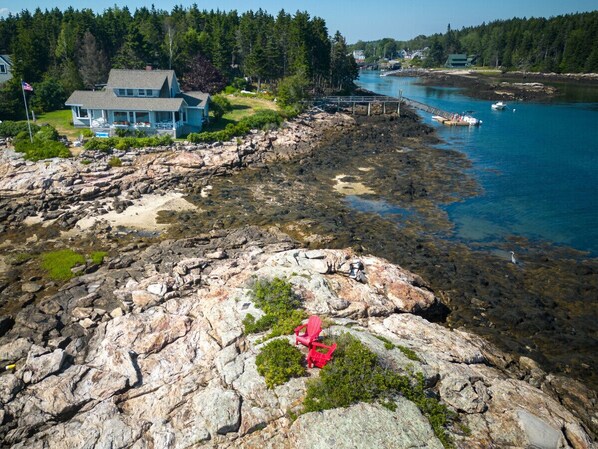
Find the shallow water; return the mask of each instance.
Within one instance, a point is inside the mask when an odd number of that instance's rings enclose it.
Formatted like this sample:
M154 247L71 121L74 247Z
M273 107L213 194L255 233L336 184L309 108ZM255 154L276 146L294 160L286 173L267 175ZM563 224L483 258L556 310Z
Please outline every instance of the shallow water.
M445 88L416 85L417 78L380 77L378 72L362 72L358 82L363 88L385 95L398 96L401 90L404 96L453 112L470 111L484 123L478 128L448 128L432 122L429 114L421 113L425 122L435 127L444 143L439 146L464 152L473 162L472 173L483 189L483 194L446 206L449 217L455 225L456 236L466 242L486 243L512 236L519 236L538 241L544 240L589 252L593 256L598 256L598 126L598 88L559 84L560 95L550 102L532 103L510 102L505 111L494 111L490 109L491 102L469 98L461 94L459 88Z

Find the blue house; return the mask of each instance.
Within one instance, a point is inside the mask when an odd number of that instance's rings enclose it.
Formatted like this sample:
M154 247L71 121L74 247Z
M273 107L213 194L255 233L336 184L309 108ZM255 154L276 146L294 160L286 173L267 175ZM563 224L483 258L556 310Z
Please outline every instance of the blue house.
M12 78L12 61L9 55L0 55L0 85Z
M115 135L117 129L132 130L140 130L148 134L169 134L176 138L188 133L201 131L203 124L208 121L209 103L209 94L200 92L181 92L174 70L129 70L111 69L106 87L97 91L74 91L65 104L71 107L74 126L78 128L88 128L98 135Z

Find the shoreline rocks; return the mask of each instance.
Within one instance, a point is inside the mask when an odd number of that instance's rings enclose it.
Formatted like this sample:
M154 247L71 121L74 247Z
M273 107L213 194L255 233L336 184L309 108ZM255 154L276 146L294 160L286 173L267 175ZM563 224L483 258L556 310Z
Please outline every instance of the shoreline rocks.
M460 330L450 330L407 312L427 310L438 300L418 276L374 256L362 257L366 275L364 284L348 278L349 264L354 255L349 249L312 251L299 248L284 234L246 227L226 234L166 241L126 253L134 261L124 269L107 263L96 272L75 278L49 299L58 306L35 312L55 321L52 328L18 319L0 339L0 355L18 357L16 371L0 375L0 440L12 448L77 448L90 444L141 448L216 447L303 447L307 435L328 435L318 447L362 447L372 441L403 447L442 447L416 406L404 398L396 398L396 413L375 404L356 404L348 408L302 415L294 422L288 413L299 413L308 378L319 375L317 368L270 391L256 369L255 360L262 344L258 335L244 335L242 321L248 312L258 314L248 290L254 278L285 277L302 300L307 311L327 318L331 325L323 333L332 337L348 331L382 359L386 365L400 372L422 372L428 387L472 431L448 430L458 447L536 447L592 448L593 442L583 423L561 404L537 386L514 377L503 366L509 358L480 337ZM143 291L152 300L136 304L133 298ZM398 346L410 349L417 354L417 360L408 359ZM31 304L21 314L30 317L38 305ZM379 336L396 346L389 350Z
M1 322L0 353L17 361L17 372L0 375L0 440L22 447L79 447L91 440L97 445L121 442L126 446L153 447L244 447L251 444L293 448L305 417L294 427L286 411L296 411L305 390L305 379L296 379L270 392L255 369L255 357L260 348L255 338L242 336L241 319L248 313L260 314L252 305L246 289L252 274L289 276L311 313L320 313L334 320L333 332L360 328L369 347L389 357L373 334L381 335L418 352L435 347L419 366L442 400L468 418L478 433L472 436L454 435L463 447L479 447L489 441L501 445L538 444L527 429L541 428L554 437L546 445L556 441L563 447L591 447L590 429L596 421L596 396L573 381L546 374L529 360L518 361L471 334L449 330L445 339L439 338L443 330L415 317L399 326L380 324L402 311L430 315L440 302L421 278L374 257L364 257L368 282L361 285L345 277L349 252L299 250L291 239L277 232L268 234L252 227L236 231L216 231L190 239L124 247L99 270L77 277L52 294L57 286L45 285L43 291L22 291L17 312ZM314 149L312 141L331 129L342 130L354 120L340 114L329 118L330 128L311 121L290 124L288 133L274 140L259 133L251 136L249 142L198 148L180 148L121 155L131 165L109 170L103 154L72 176L61 173L60 161L41 162L36 166L52 176L35 179L30 166L8 163L7 185L37 193L37 199L6 198L0 209L10 230L19 230L26 219L41 213L40 225L54 219L63 228L73 228L85 215L102 216L110 209L123 211L138 197L179 187L193 187L201 176L207 189L209 179L241 168L309 154ZM501 392L523 390L523 409L509 408L504 422L510 433L503 437L500 407L513 405L506 399L493 403L492 387ZM380 415L381 409L365 410L359 404L348 413ZM399 368L413 362L396 353L391 358ZM549 395L560 400L587 423L583 424ZM313 130L299 139L295 126ZM402 334L402 326L413 327L413 335ZM93 423L81 434L80 422ZM460 377L453 374L456 367L466 373ZM478 364L489 367L480 374ZM26 365L39 368L38 375ZM467 345L475 339L474 350Z
M204 179L207 185L211 177L224 175L242 167L279 160L295 159L313 151L313 142L331 129L341 128L351 123L352 119L347 115L310 112L301 115L278 130L253 133L242 139L210 145L206 144L193 145L178 142L167 148L149 148L114 151L110 154L94 151L83 151L77 158L65 159L52 159L35 163L23 160L21 155L8 148L0 152L0 219L2 223L0 231L18 228L29 217L36 217L43 222L54 220L63 229L70 229L82 218L99 215L111 210L122 211L135 199L141 195L193 188L198 179ZM124 165L119 168L111 168L107 161L114 156L120 157Z

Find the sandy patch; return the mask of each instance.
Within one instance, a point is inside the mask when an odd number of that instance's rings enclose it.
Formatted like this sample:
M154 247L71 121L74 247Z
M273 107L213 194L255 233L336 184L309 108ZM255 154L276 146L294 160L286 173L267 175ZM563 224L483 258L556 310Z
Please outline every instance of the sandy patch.
M0 275L9 271L10 265L6 262L7 258L6 257L0 256Z
M156 231L165 229L170 225L157 223L157 214L161 211L173 211L192 210L197 208L194 205L182 198L184 194L176 193L170 193L165 195L145 195L137 200L133 201L133 205L129 207L121 213L117 213L113 211L103 215L94 217L89 217L82 219L77 222L76 227L82 230L88 229L100 220L106 221L114 227L118 226L143 230Z
M373 168L371 167L358 167L358 170L364 172L368 172L373 170Z
M38 215L34 216L30 216L26 217L23 221L23 224L30 226L37 224L42 223L42 219L41 215Z
M334 180L337 183L334 187L335 190L344 195L358 195L373 194L376 192L360 182L351 182L343 181L343 178L347 178L351 175L341 174L335 177ZM355 178L355 176L351 176L351 178Z

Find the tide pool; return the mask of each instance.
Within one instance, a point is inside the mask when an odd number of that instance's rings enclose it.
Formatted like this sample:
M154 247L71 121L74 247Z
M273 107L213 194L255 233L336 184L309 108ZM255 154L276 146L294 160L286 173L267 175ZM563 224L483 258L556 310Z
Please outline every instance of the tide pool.
M469 98L461 94L459 89L419 86L416 78L380 77L378 72L362 72L357 84L366 89L383 95L398 96L400 91L406 97L453 112L473 111L473 115L483 121L482 126L474 128L446 127L432 121L430 115L422 112L423 120L436 128L439 136L444 142L441 147L464 152L473 162L473 173L484 191L479 196L446 206L447 213L454 224L456 237L468 242L482 243L500 241L511 236L517 236L569 246L597 256L598 252L598 87L595 95L560 97L556 101L539 103L509 102L506 111L491 111L491 102Z

